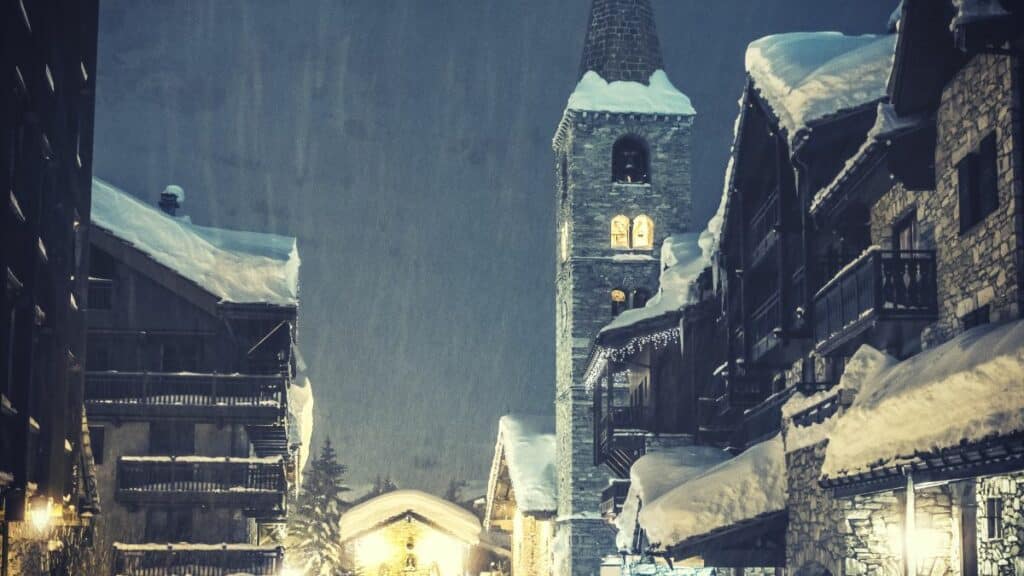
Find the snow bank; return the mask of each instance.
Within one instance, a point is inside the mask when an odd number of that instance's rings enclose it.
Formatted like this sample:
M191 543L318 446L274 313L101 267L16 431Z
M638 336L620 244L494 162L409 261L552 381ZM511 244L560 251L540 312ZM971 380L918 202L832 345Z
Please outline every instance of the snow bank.
M615 81L608 83L598 73L591 71L586 72L569 98L566 110L623 113L679 115L694 116L696 112L689 98L677 89L671 82L663 70L658 69L652 74L648 85L630 81Z
M834 416L820 423L807 426L795 426L791 420L793 416L840 394L851 394L855 396L868 380L872 379L882 370L891 366L896 361L889 356L869 346L863 346L849 359L838 384L829 390L821 391L809 396L794 394L782 407L783 422L788 422L784 434L786 452L790 453L817 444L831 436L839 417Z
M861 473L880 466L896 466L912 461L915 454L957 446L962 442L977 442L992 437L1024 431L1024 394L1020 385L1024 377L1024 320L1007 324L975 328L950 341L886 368L866 379L852 405L840 418L830 439L822 472L829 477Z
M211 228L194 225L184 219L174 218L95 177L92 188L92 223L147 254L156 261L187 278L223 301L237 303L266 303L290 306L298 303L298 275L300 262L295 239L278 235Z
M630 487L621 512L616 518L615 523L618 529L616 541L618 549L631 551L637 519L641 505L645 502L652 502L670 490L728 459L731 455L720 449L709 446L684 446L646 454L638 459L630 469Z
M504 454L518 509L523 512L554 512L557 508L556 458L555 437L553 430L553 421L549 418L533 417L518 415L505 415L500 418L496 451Z
M300 385L293 382L288 389L288 398L289 420L294 433L293 438L297 438L300 442L299 455L297 464L298 484L302 486L302 474L309 455L313 430L313 413L314 399L311 382L307 376Z
M703 234L689 233L667 237L661 248L661 272L658 292L641 308L625 311L600 330L603 333L630 326L643 321L653 319L670 312L676 311L693 301L692 285L710 262L710 252L702 249L701 238Z
M812 213L816 212L822 203L832 196L837 189L848 180L864 159L875 147L886 144L886 141L901 133L914 128L924 121L923 117L917 116L901 118L896 113L891 104L880 103L877 110L875 123L866 136L865 141L854 155L847 159L842 169L835 177L832 182L817 192L812 200L810 207Z
M645 530L651 543L663 549L693 537L768 513L784 510L786 503L786 470L782 438L778 435L750 448L738 456L714 467L703 474L678 486L644 507L639 514L640 524Z
M481 530L481 526L477 517L467 510L436 496L416 490L398 490L389 492L353 507L343 515L340 521L340 540L344 542L353 538L381 523L395 519L409 512L415 513L430 520L462 541L475 545L478 541Z
M879 100L885 96L887 83L893 59L896 35L874 36L846 36L836 32L806 32L767 36L750 44L746 53L746 69L753 81L756 89L778 117L781 127L785 129L792 149L798 135L814 121Z

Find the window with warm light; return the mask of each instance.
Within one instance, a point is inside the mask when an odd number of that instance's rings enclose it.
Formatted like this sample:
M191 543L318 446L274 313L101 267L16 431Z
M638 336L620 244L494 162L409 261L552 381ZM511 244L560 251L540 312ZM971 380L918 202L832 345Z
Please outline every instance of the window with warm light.
M627 308L627 296L626 292L620 289L615 289L611 291L612 312L613 318Z
M639 250L643 249L646 250L653 249L654 225L653 220L649 217L645 215L640 215L633 220L632 229L632 248Z
M616 215L611 222L611 247L614 249L630 249L630 221L628 217L623 215Z

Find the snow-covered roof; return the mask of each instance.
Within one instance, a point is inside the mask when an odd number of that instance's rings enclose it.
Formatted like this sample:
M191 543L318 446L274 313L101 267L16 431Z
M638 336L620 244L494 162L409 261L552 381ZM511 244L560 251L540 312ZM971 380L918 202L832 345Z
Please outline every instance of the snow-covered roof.
M838 384L829 390L823 390L809 396L795 394L782 406L782 416L787 425L784 428L785 449L788 454L816 444L830 437L839 418L837 416L806 426L797 426L791 421L794 416L839 395L855 396L867 380L871 378L880 370L890 365L894 360L887 355L869 346L859 348L848 361Z
M244 543L193 543L189 542L169 543L143 543L139 544L131 543L114 542L113 547L118 550L127 552L136 551L140 552L149 551L254 551L275 552L279 550L281 546L273 546Z
M382 523L402 517L405 513L412 513L422 517L459 539L470 544L477 544L482 527L476 516L467 510L453 503L436 496L417 490L397 490L386 493L353 507L341 517L339 539L344 542L359 536Z
M915 128L926 120L922 116L902 117L898 116L892 105L887 103L879 103L876 114L876 120L858 151L846 161L842 169L831 182L816 193L811 202L810 211L814 214L841 187L855 174L860 167L879 146L885 145L889 140L902 133Z
M982 20L1011 16L1008 11L1004 8L999 0L952 0L957 9L957 13L951 24L950 28Z
M798 135L815 122L847 110L855 109L883 98L886 94L887 83L893 60L896 35L847 36L836 32L802 32L768 36L750 43L746 53L746 68L759 94L772 110L787 133L792 149Z
M503 458L508 471L518 509L523 512L553 512L557 510L556 450L553 419L536 416L506 415L500 418L495 458ZM493 468L487 492L488 496L493 495L497 471Z
M977 327L943 344L898 363L890 362L864 381L850 408L840 417L830 438L822 473L829 477L859 474L876 468L896 466L913 461L916 455L1005 435L1024 432L1024 395L1021 383L1024 379L1024 320L1002 325Z
M710 446L692 445L667 449L647 454L638 459L630 468L630 487L621 511L614 520L618 530L616 541L619 550L629 550L632 545L637 519L642 503L654 501L668 491L730 458L729 454L723 450Z
M696 112L689 98L673 85L664 71L659 69L652 74L648 85L639 82L621 81L606 82L598 73L591 70L586 72L569 98L566 110L623 113L677 115L694 116Z
M693 284L710 262L712 243L706 232L699 234L695 233L679 234L666 238L661 248L661 273L659 283L659 291L641 308L624 311L601 329L602 334L628 327L679 310L693 300Z
M786 467L781 435L753 446L741 454L680 485L643 507L639 514L640 522L652 544L664 549L686 540L766 514L783 510L786 504Z
M258 303L292 306L298 303L298 278L300 261L295 238L278 235L204 227L192 224L186 219L172 217L162 211L95 177L92 188L92 223L133 246L158 262L193 282L222 301L239 304Z

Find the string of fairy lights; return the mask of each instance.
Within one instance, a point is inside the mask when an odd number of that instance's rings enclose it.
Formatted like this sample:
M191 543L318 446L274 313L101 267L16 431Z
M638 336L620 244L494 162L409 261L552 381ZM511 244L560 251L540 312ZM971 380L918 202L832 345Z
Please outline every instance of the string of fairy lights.
M672 344L679 342L680 334L678 326L658 331L634 336L619 347L609 347L598 345L584 375L583 383L588 392L592 392L595 385L603 376L608 362L619 362L629 359L646 347L651 347L655 350L661 350Z

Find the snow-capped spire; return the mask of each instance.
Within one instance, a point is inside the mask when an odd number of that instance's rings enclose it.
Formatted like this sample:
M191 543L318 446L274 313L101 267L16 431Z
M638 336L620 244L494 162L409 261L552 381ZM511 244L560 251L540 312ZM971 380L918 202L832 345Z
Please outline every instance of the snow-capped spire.
M593 0L589 24L579 73L580 79L589 71L595 72L607 82L622 81L634 81L647 85L653 73L663 67L663 62L652 10L649 0Z

